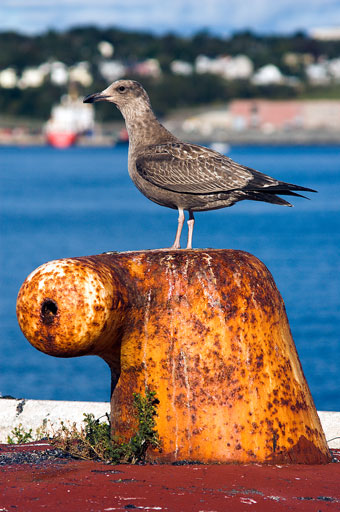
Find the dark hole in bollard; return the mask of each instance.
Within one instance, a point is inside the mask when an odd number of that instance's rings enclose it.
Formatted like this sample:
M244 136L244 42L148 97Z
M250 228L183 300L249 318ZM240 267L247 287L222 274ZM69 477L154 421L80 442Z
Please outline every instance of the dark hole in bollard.
M45 299L42 304L41 309L41 317L44 324L51 324L56 316L58 312L58 307L55 301L54 301L50 299Z

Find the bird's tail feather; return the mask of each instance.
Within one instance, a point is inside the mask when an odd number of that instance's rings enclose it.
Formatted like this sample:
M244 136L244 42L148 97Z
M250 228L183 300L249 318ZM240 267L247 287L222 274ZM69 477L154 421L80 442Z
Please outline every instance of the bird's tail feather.
M246 195L246 199L248 199L258 201L262 201L274 204L282 205L292 207L293 205L287 201L280 197L272 193L253 191L249 191ZM293 193L289 195L299 195Z
M279 182L278 184L266 186L261 189L251 188L251 185L244 189L252 200L260 200L269 202L277 204L284 204L289 206L293 206L291 204L279 197L275 194L301 197L306 199L310 199L303 195L295 192L297 191L318 192L315 190L310 188L304 187L297 185L284 182ZM258 199L255 199L257 195Z
M311 199L301 194L296 193L291 190L287 190L273 189L272 191L270 190L269 189L268 193L272 194L276 194L293 196L300 197L310 200ZM266 192L267 193L267 189Z
M317 191L313 189L289 183L282 182L282 184L286 190L288 189L292 191L301 191L310 192L314 192L316 193ZM277 186L280 187L280 185ZM304 197L303 195L302 197Z
M245 190L251 190L253 191L260 190L266 193L270 193L287 194L288 191L298 191L313 192L317 192L316 190L291 183L280 181L275 180L269 176L268 176L248 167L244 168L252 174L252 178L244 189Z

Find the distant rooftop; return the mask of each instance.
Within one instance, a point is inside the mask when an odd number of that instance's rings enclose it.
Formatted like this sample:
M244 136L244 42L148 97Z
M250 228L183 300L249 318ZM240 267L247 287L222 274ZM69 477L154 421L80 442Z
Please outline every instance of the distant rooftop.
M325 41L338 40L340 40L340 26L336 26L338 27L321 27L313 29L309 31L309 34L312 38Z

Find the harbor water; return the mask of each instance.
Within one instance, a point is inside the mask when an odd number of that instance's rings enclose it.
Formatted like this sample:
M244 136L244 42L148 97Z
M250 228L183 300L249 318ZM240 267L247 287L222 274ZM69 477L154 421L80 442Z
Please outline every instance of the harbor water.
M18 398L108 401L110 393L109 367L97 357L57 359L38 352L26 341L17 324L15 311L16 297L22 282L33 269L49 260L112 251L138 250L166 247L172 244L177 224L177 212L152 203L138 192L127 174L127 145L111 148L74 148L59 150L47 147L0 147L0 238L0 287L0 393ZM194 235L194 247L228 248L245 250L260 258L270 270L284 299L293 336L312 395L319 410L340 410L340 146L234 146L228 153L233 159L279 179L318 190L318 194L308 194L311 200L292 198L294 208L247 201L239 203L231 208L197 214Z

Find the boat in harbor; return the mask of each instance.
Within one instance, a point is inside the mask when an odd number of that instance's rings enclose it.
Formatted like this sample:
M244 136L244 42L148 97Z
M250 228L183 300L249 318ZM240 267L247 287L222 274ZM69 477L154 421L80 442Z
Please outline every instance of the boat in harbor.
M125 127L119 131L118 136L116 140L116 144L128 144L129 142L129 137L128 132Z
M210 148L218 152L223 154L227 154L230 150L230 145L226 142L212 141L209 145Z
M51 115L45 126L45 134L47 143L56 148L66 148L75 144L79 136L90 134L94 131L94 111L91 105L83 103L83 98L73 92L62 96L59 104L52 106Z

